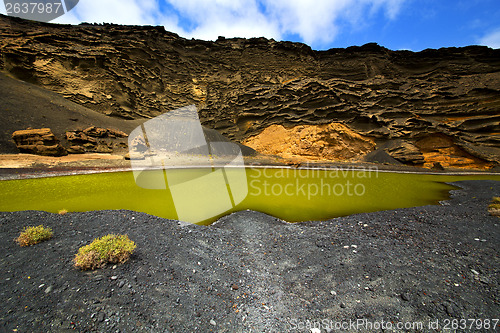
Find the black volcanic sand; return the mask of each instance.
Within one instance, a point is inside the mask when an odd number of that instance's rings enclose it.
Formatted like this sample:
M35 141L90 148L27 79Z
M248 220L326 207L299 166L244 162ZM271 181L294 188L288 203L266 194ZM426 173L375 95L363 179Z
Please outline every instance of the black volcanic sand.
M0 332L39 332L89 331L104 332L285 332L289 331L316 332L302 328L306 320L324 323L321 332L335 330L334 322L363 320L366 325L378 323L420 321L424 323L423 331L428 333L428 322L438 319L442 329L446 319L490 319L500 317L499 268L499 218L488 215L487 206L493 196L500 196L500 181L465 181L457 183L462 189L451 192L451 199L439 205L353 215L321 222L287 223L267 215L251 211L243 211L224 217L212 226L182 225L177 222L130 211L98 211L60 215L32 211L0 213L1 270L0 287L1 299ZM72 260L78 248L107 233L127 233L137 244L137 251L126 264L94 271L79 271L72 266ZM56 236L52 240L30 247L21 248L13 241L23 226L41 224L52 227ZM372 328L360 331L381 331ZM346 331L357 330L351 325Z
M0 113L2 117L0 124L0 153L19 153L11 136L15 130L23 130L29 127L36 128L48 127L64 145L68 146L64 133L69 130L84 129L91 126L119 129L128 133L141 124L144 120L127 120L114 117L110 117L89 109L67 100L58 94L28 83L12 78L0 73Z

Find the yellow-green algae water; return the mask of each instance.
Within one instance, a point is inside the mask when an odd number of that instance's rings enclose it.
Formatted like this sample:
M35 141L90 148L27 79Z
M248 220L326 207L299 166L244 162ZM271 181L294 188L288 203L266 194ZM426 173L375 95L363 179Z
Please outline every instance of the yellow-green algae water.
M244 199L240 202L231 201L231 208L211 218L199 221L205 211L213 211L218 199L218 194L209 191L218 187L209 177L204 177L211 169L171 169L177 182L196 180L179 199L179 193L175 193L176 202L183 201L194 212L200 212L192 222L208 225L222 216L236 211L250 209L266 213L290 222L313 220L321 220L358 213L436 204L440 201L448 198L448 194L454 187L445 183L463 180L479 180L483 179L500 180L499 175L447 175L379 172L375 170L335 169L328 170L310 169L251 168L244 169L247 179L239 179L240 184L231 187L233 191L238 190ZM167 189L147 189L137 186L132 171L94 174L0 181L0 211L42 210L55 213L64 209L70 212L78 212L94 210L127 209L171 219L178 218L171 192ZM242 169L226 169L226 180L232 179L232 173L241 175ZM200 193L208 199L190 203L190 199ZM165 173L162 169L146 173Z

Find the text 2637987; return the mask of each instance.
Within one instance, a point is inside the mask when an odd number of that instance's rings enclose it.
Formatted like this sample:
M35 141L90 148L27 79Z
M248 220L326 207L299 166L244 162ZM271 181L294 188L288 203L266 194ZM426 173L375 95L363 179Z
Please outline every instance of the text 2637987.
M61 2L49 2L45 3L41 2L28 2L30 3L24 2L26 3L6 3L5 5L7 14L42 14L63 13L64 11Z

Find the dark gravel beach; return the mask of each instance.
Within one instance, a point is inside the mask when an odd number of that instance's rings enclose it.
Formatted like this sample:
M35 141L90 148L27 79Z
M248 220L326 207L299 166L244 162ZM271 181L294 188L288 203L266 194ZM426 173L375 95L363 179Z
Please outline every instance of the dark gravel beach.
M493 196L500 196L500 181L464 181L457 184L462 190L452 191L450 200L438 205L354 215L325 221L290 224L259 212L243 211L224 217L212 226L184 224L130 211L98 211L61 215L32 211L0 213L0 332L210 332L321 332L340 331L395 332L482 331L492 327L500 316L499 261L500 220L488 214L487 206ZM72 260L79 247L107 233L126 233L138 245L135 253L125 264L93 271L80 271L72 266ZM34 246L21 248L13 241L24 226L43 224L53 229L55 238Z

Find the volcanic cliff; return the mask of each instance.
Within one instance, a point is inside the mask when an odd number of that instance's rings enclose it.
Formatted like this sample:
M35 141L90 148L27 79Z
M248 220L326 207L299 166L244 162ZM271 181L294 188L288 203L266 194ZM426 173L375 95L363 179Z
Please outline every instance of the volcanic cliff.
M280 42L263 38L220 38L216 41L189 40L167 31L162 27L81 24L77 26L39 23L0 15L0 71L13 78L28 82L57 93L72 102L109 116L130 119L146 119L188 104L196 104L203 124L231 139L261 150L320 159L351 158L357 154L376 160L393 159L408 164L431 166L437 162L445 166L490 168L500 163L500 50L479 46L456 48L430 49L419 52L389 50L374 43L343 49L316 51L302 43ZM277 128L287 140L273 141L266 132L273 134ZM348 149L351 143L360 147L343 155L341 147Z

